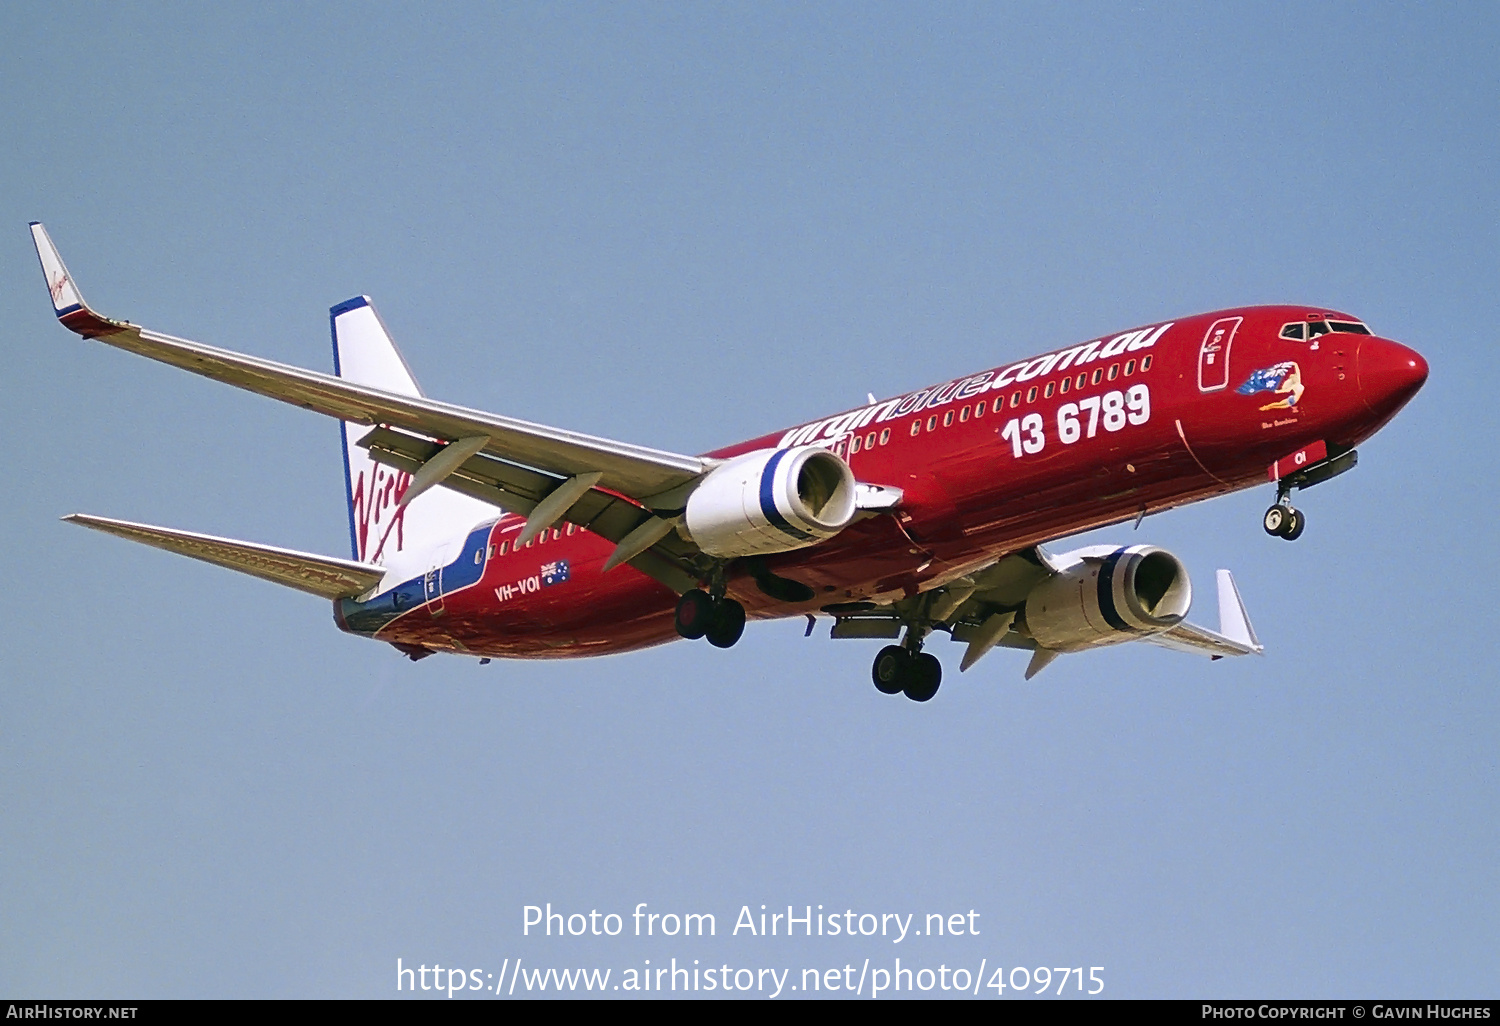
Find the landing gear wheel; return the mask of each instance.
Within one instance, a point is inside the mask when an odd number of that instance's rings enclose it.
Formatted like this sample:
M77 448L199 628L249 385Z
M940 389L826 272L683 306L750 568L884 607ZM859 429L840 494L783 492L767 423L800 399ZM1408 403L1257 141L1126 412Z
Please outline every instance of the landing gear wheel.
M1263 519L1263 526L1268 534L1292 541L1301 536L1305 526L1305 515L1284 502L1279 502L1267 510Z
M1267 534L1283 538L1287 523L1293 511L1290 507L1279 502L1266 510L1263 519L1263 527Z
M746 615L744 607L735 600L726 598L715 603L708 619L705 634L710 644L717 648L726 649L732 647L742 636L745 624Z
M674 621L676 630L681 637L691 640L702 638L708 630L713 616L714 604L709 595L699 589L684 594L677 604Z
M898 694L904 689L912 659L905 649L897 645L890 645L883 648L876 656L872 669L872 676L875 687L883 694L891 695Z
M942 668L937 658L929 653L922 653L911 659L908 680L903 690L909 699L918 702L926 702L935 696L941 683Z
M1305 527L1306 519L1304 513L1292 508L1290 518L1283 530L1281 536L1289 541L1294 541L1301 536Z

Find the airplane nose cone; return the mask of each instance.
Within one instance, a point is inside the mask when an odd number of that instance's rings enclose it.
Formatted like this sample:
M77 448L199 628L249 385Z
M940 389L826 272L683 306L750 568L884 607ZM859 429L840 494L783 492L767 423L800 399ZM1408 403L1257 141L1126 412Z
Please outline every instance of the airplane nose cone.
M1358 387L1363 401L1372 412L1382 416L1390 416L1407 403L1425 383L1430 369L1426 361L1418 352L1396 342L1371 336L1362 339L1356 358Z

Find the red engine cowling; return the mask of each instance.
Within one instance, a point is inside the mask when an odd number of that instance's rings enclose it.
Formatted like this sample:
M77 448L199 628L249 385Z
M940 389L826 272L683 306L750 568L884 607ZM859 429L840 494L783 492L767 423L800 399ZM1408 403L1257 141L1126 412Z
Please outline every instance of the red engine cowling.
M691 494L686 505L685 526L693 541L707 554L728 557L775 553L809 546L837 534L852 521L856 510L856 481L845 460L821 446L804 446L788 449L760 450L737 457L714 469Z
M1043 648L1065 652L1137 639L1141 636L1169 629L1184 620L1191 603L1191 583L1184 564L1170 552L1153 546L1143 545L1109 550L1088 549L1056 558L1061 568L1034 586L1025 603L1025 622L1033 638Z

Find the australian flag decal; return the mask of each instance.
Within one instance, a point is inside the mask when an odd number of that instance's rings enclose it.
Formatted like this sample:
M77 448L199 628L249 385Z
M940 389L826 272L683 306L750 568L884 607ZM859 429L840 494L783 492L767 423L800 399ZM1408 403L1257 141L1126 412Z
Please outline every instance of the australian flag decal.
M1291 370L1296 366L1292 363L1287 362L1254 371L1246 382L1237 389L1239 394L1248 395L1263 391L1276 391Z
M1250 376L1236 391L1242 395L1252 395L1263 392L1269 392L1282 397L1259 408L1263 411L1278 409L1295 409L1302 397L1305 389L1300 376L1300 369L1294 361L1287 361L1254 371Z
M549 586L564 582L569 579L569 564L567 560L560 560L541 565L540 572L543 585Z

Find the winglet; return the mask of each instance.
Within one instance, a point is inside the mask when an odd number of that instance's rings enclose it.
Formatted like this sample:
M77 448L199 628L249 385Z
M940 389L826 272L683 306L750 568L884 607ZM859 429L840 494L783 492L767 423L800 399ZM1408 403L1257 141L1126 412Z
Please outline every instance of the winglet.
M1217 576L1220 633L1231 640L1251 648L1257 653L1261 653L1263 648L1254 631L1230 571L1226 569L1218 569Z
M30 229L56 315L65 326L86 338L112 334L128 329L130 325L111 321L101 317L89 309L41 222L30 222Z

